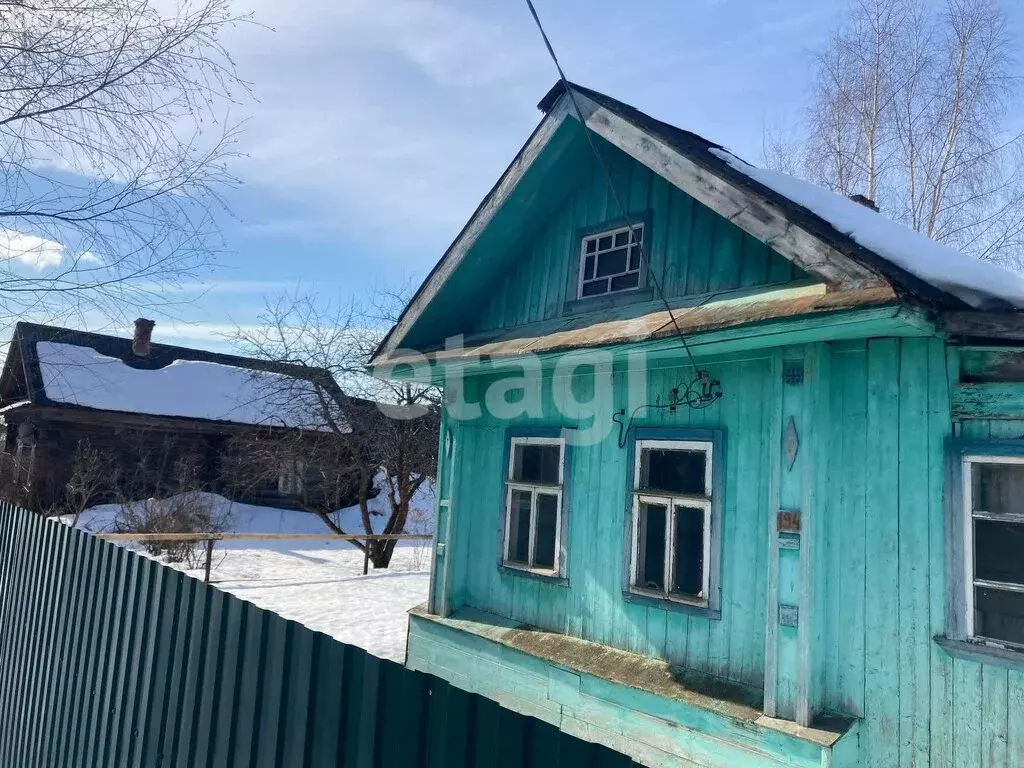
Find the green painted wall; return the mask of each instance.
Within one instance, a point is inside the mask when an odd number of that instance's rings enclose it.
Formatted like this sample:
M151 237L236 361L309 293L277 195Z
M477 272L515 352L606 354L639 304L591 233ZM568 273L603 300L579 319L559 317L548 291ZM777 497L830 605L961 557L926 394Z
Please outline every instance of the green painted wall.
M859 764L868 768L1016 768L1024 764L1024 672L951 658L933 640L946 625L945 440L955 428L965 437L1024 438L1024 420L1009 419L951 421L950 392L957 379L955 355L940 338L876 338L743 353L709 360L707 366L722 383L725 397L708 411L650 411L637 424L722 428L726 443L722 557L722 618L715 620L631 603L623 600L624 520L630 473L613 434L597 445L572 449L568 587L540 582L497 568L506 424L490 417L454 426L461 442L456 456L451 559L452 607L473 606L526 623L664 659L757 688L764 684L769 667L774 675L780 716L794 718L802 686L817 709L859 717ZM774 556L778 567L777 601L798 604L808 633L777 626L777 656L766 659L766 629L776 617L769 605L768 576ZM805 524L800 551L773 551L774 518L779 507L801 510ZM801 451L792 471L778 458L782 428L794 414L801 436ZM685 377L680 369L667 368L647 372L649 398L653 401ZM803 358L807 364L804 385L779 385L781 360ZM545 377L546 403L551 406L550 388L570 386L585 397L586 385ZM624 369L618 361L614 408L624 407ZM573 426L550 410L546 417L516 423ZM470 380L470 400L487 383Z
M725 429L725 482L722 578L722 618L718 620L631 603L623 600L624 524L629 495L627 449L618 447L616 430L596 445L572 447L567 588L498 569L499 523L503 500L503 461L507 425L579 426L555 415L550 396L551 387L569 384L546 373L544 384L550 417L504 422L489 416L457 426L458 440L451 574L452 606L470 605L552 630L675 662L760 689L763 679L765 592L762 574L766 572L768 518L760 501L767 497L768 446L762 437L768 428L769 410L761 395L768 385L772 359L765 352L719 359L709 366L728 394L708 410L652 410L638 416L636 426L719 427ZM648 390L654 398L693 376L689 368L677 367L648 371ZM579 399L588 398L589 369L583 369L574 386ZM474 401L488 380L469 380L467 398ZM616 391L623 396L625 375L621 360L615 367Z
M651 229L644 241L654 274L669 298L787 282L806 276L784 258L606 142L597 137L613 180L631 217L650 216ZM478 295L487 297L471 326L471 331L485 331L559 317L567 298L570 272L578 268L579 249L578 230L623 217L608 189L607 177L594 159L571 170L580 179L566 197L551 206L548 218L524 230L534 234L511 247L509 255L491 254L504 265Z

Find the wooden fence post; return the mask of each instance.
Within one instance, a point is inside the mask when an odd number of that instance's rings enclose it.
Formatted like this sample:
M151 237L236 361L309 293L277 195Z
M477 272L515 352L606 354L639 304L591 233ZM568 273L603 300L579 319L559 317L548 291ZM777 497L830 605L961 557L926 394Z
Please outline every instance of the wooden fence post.
M210 583L212 559L212 555L214 546L214 539L208 539L206 543L206 548L205 571L204 582L208 584Z
M369 556L370 540L369 538L365 540L364 549L364 554L363 575L368 575Z

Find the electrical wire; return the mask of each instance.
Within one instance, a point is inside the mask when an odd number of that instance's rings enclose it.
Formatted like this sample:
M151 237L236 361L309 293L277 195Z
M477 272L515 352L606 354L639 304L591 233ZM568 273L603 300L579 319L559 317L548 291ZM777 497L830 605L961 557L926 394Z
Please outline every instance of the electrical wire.
M610 172L604 159L594 141L591 130L587 125L571 84L568 80L535 8L533 0L525 0L550 57L555 65L561 82L570 100L588 143L600 166L616 205L620 210L630 232L635 230L628 211L616 189ZM651 280L667 312L682 346L694 371L699 370L693 355L674 313L648 259L642 236L637 244L640 250L641 262L648 265L647 274Z

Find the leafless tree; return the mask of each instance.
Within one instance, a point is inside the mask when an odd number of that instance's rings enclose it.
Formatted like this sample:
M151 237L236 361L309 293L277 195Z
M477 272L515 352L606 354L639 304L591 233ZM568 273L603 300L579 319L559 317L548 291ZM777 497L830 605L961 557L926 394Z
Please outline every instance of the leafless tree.
M65 508L59 512L73 514L72 527L78 527L82 513L90 506L96 503L101 494L110 489L111 479L117 473L111 455L94 446L88 438L83 438L77 443L71 459L70 477L65 487Z
M815 77L813 95L796 151L786 151L791 141L781 135L766 136L764 158L769 165L787 171L798 169L808 178L844 195L865 194L890 216L935 239L984 259L1015 260L1024 232L1024 135L1003 130L1007 110L1019 94L1012 73L1014 44L999 0L946 0L939 6L919 0L851 0L847 13L823 50L814 55Z
M218 240L214 214L222 204L220 193L232 180L225 164L232 154L237 125L229 120L229 110L248 94L220 40L226 28L241 21L229 11L229 0L67 0L0 0L0 311L7 316L30 313L40 316L96 311L119 318L131 306L167 304L165 286L192 279L216 252Z
M312 405L307 415L298 420L308 428L286 435L256 432L240 438L250 444L237 449L245 473L263 475L260 483L290 464L302 464L301 505L317 515L334 533L374 533L369 502L379 492L387 501L388 515L382 533L404 533L414 495L435 473L439 418L439 393L429 384L377 381L366 374L365 366L373 350L405 301L402 291L377 291L375 303L366 309L353 303L331 303L308 293L270 299L255 326L236 331L235 341L245 354L265 360L327 371L341 389L333 392L319 385L317 397L308 397L308 382L292 379L288 385L297 389L267 394L287 401L292 408L304 403ZM334 513L354 491L360 510L362 531L344 531ZM365 547L375 567L387 567L395 547L395 541L370 541ZM281 380L274 380L272 387L281 387Z

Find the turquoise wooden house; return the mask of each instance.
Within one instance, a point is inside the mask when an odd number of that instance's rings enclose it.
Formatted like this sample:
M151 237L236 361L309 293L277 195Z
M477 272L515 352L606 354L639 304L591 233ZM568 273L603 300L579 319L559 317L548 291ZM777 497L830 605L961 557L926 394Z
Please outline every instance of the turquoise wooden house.
M1017 767L1024 765L1024 282L1011 272L969 259L887 220L870 206L745 163L719 146L586 88L557 86L541 101L542 121L413 299L371 363L378 376L428 377L445 387L436 547L429 603L410 615L407 664L654 766Z

